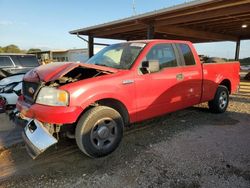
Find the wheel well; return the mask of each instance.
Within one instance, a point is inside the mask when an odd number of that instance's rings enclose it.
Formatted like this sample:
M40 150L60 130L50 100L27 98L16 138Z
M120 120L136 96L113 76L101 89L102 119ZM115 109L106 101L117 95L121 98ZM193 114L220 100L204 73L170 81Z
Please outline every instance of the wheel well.
M222 81L219 85L223 85L223 86L227 87L228 90L231 95L231 84L230 80L226 79Z
M115 99L107 98L109 99L103 99L95 102L95 104L100 105L107 106L112 108L118 111L121 115L124 121L125 126L129 124L130 120L129 118L129 114L127 110L127 109L123 103Z

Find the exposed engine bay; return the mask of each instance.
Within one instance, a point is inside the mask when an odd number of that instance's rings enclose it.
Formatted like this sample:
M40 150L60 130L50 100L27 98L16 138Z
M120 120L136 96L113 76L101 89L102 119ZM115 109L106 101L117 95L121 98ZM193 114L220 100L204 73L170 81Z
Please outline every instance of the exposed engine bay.
M111 74L111 73L106 71L89 68L81 67L77 67L75 68L56 80L52 81L45 85L53 86L51 87L56 87L64 85L70 83L76 82L80 80L89 79L87 78L92 78L104 75Z

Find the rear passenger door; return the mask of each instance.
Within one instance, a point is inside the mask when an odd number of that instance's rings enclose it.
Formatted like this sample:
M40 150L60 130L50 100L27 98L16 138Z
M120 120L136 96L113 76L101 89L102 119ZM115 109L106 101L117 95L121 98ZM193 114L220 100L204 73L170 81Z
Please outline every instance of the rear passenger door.
M195 53L189 46L188 44L176 44L176 46L179 52L181 61L182 63L182 77L183 81L182 84L182 88L184 96L183 99L183 103L184 107L188 107L199 103L201 98L202 90L202 70L201 65L196 63L193 53Z

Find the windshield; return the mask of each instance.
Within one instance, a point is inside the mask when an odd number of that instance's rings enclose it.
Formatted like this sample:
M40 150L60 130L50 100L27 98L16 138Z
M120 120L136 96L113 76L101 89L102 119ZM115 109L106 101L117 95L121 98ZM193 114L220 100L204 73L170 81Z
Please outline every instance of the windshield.
M137 57L146 44L144 43L121 43L119 44L115 44L107 47L102 50L88 60L87 63L110 67L118 69L129 69L134 62Z

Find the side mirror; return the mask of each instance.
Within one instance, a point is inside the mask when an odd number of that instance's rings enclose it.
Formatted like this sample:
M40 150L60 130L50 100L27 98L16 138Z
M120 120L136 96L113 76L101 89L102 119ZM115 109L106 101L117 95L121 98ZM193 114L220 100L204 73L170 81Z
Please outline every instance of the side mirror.
M142 64L142 68L143 70L147 70L148 73L154 73L159 71L160 69L160 65L158 60L151 60L147 61L143 61Z

